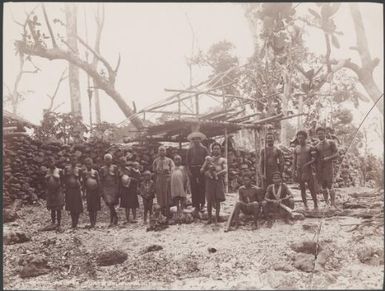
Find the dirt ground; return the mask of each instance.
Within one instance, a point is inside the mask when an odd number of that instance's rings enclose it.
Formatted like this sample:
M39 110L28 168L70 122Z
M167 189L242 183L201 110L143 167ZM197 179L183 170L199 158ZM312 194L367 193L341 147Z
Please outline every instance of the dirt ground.
M289 246L293 243L315 239L315 231L320 219L312 218L296 221L292 226L278 220L271 229L264 226L257 230L252 230L252 224L247 224L234 231L224 233L224 223L210 226L198 221L188 225L173 225L161 232L147 232L142 220L140 210L137 224L122 225L124 214L119 208L119 227L107 228L109 220L105 206L99 215L96 229L89 230L84 228L89 222L85 212L81 217L80 228L74 232L70 228L70 218L66 212L63 216L63 233L58 233L54 231L44 232L38 230L50 223L50 215L44 206L24 206L18 213L20 217L16 222L4 224L4 228L23 231L30 235L33 240L23 243L3 246L4 261L3 282L4 289L173 289L323 289L381 289L383 285L384 269L383 262L377 265L362 263L357 255L361 250L370 246L384 250L383 229L377 233L369 228L359 231L352 231L352 224L361 219L341 216L325 218L319 239L323 246L331 251L326 264L321 268L316 268L314 273L304 272L294 267L293 261L298 254ZM19 277L20 259L31 254L47 258L50 271L47 275L23 279ZM102 267L95 263L96 254L108 250L120 250L128 253L128 259L120 264ZM229 214L237 198L237 194L228 194L223 209L223 214ZM154 244L164 247L158 251L143 253L144 248ZM350 191L368 191L368 189L338 189L341 198ZM298 202L295 208L301 208L303 204ZM207 248L215 248L216 252L209 252ZM298 190L294 190L295 196L299 198Z

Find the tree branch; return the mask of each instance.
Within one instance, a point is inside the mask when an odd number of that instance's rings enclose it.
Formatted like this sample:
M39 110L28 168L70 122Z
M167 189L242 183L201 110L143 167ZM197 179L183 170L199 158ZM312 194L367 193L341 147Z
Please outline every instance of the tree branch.
M35 46L32 47L27 45L24 41L16 41L15 44L18 50L23 53L28 55L37 56L51 60L64 60L69 62L77 66L83 70L92 77L96 85L101 89L114 100L122 111L130 120L136 128L143 128L143 122L138 116L134 115L133 111L127 104L123 97L115 89L113 83L107 80L100 75L95 67L87 62L79 58L79 56L63 50L59 48L47 48Z
M46 24L50 34L52 42L53 47L57 47L57 45L53 32L51 25L50 25L48 17L44 3L42 3L42 8Z

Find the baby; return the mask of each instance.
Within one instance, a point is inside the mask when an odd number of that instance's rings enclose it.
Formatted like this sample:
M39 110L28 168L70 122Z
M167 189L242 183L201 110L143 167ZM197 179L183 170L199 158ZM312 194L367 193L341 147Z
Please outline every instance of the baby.
M213 157L209 156L206 156L204 166L203 164L204 169L207 169L206 174L210 179L218 180L218 178L215 166L213 162Z

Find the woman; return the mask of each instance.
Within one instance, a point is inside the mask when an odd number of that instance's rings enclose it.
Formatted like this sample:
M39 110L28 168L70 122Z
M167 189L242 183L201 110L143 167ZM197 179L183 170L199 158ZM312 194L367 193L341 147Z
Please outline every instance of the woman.
M56 225L55 224L57 218L57 226L59 229L61 222L61 212L64 205L64 196L62 190L60 171L56 166L56 161L52 158L49 160L48 169L47 173L45 177L46 182L47 194L46 200L47 204L47 209L51 211L51 215L52 225Z
M170 158L166 157L166 150L164 146L160 146L158 150L158 157L154 160L153 165L153 171L156 178L155 185L157 201L157 204L159 204L162 210L163 215L169 218L170 214L171 195L170 184L170 175L173 170L175 166L173 161Z
M97 215L97 211L101 210L100 195L100 179L98 171L94 169L93 162L92 158L85 158L85 169L83 173L83 187L86 198L87 204L87 209L89 213L89 217L91 225L91 229L95 227Z
M71 216L72 224L72 228L74 229L77 227L80 214L83 212L83 207L81 193L81 178L82 174L81 170L77 165L77 156L72 156L71 160L69 165L64 168L64 174L65 196L65 209L69 211Z
M114 164L112 164L112 155L107 153L104 157L105 164L100 170L100 177L102 188L103 194L103 198L106 204L110 210L110 223L109 227L112 227L113 225L117 225L118 221L118 217L116 212L115 207L118 203L119 187L119 176L118 167Z
M212 224L212 207L216 208L216 216L215 223L219 222L220 202L225 201L225 190L224 183L225 175L227 171L227 160L221 156L221 146L218 142L213 143L211 148L212 154L211 156L212 158L210 162L208 162L209 159L206 160L201 169L201 173L205 173L206 180L205 193L207 202L208 220L208 224ZM211 175L209 167L211 163L214 166L216 175Z
M132 214L133 218L132 223L137 223L136 216L136 209L139 208L138 195L138 180L133 177L131 168L129 167L130 163L124 160L120 170L120 184L119 189L120 203L120 207L125 209L126 219L126 224L130 222L129 217L130 209L132 210Z

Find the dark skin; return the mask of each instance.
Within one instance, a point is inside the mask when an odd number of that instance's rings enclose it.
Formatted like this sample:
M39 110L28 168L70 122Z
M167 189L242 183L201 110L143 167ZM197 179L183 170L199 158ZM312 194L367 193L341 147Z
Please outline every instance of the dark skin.
M216 158L220 158L221 152L221 148L219 145L215 145L212 149L212 153L215 159ZM215 222L216 224L219 220L220 206L220 202L216 201L215 203L216 213L216 218ZM226 163L223 167L223 170L217 172L217 176L220 176L225 174L227 170ZM211 216L211 205L207 208L208 211L209 220L208 218L208 224L210 224L212 223Z
M335 193L333 189L326 189L322 189L322 190L326 204L329 204L328 198L330 198L328 196L330 195L331 201L332 206L336 208L335 199ZM316 132L321 143L326 141L326 131L322 129L321 129ZM337 150L334 154L321 158L321 161L328 161L334 159L338 157L338 152ZM328 194L328 190L329 190L329 195Z
M320 142L324 142L326 138L326 134L325 130L319 130L317 133L318 137L320 141ZM329 156L325 157L322 158L322 161L326 161L334 159L338 157L338 152L335 153Z
M300 153L304 154L306 150L306 136L302 134L297 134L297 139L299 143L300 148ZM304 205L306 210L308 209L306 197L306 187L305 183L301 181L300 184L301 194ZM309 187L314 204L314 208L316 209L318 208L316 196L314 188L312 184L310 184ZM295 176L299 175L297 168L297 156L298 154L296 149L294 152L294 166ZM300 172L302 173L302 171L306 169L307 166L314 163L316 158L312 157L312 159L304 164Z

